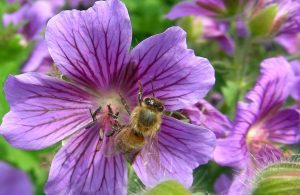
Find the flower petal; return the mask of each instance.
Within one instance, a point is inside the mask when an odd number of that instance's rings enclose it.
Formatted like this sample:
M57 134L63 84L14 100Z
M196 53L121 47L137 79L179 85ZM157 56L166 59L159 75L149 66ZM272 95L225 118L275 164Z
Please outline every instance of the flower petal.
M36 45L32 52L25 63L24 63L22 68L22 72L38 72L45 73L49 72L53 63L52 59L48 51L46 43L44 40L45 39L41 39Z
M224 173L220 175L214 184L214 190L217 195L222 195L227 194L227 193L232 182L232 180L233 180L231 175L225 174Z
M240 135L231 135L224 139L218 139L216 143L216 147L214 153L214 160L219 164L223 166L229 166L240 169L245 167L244 166L246 165L247 161L247 154L248 156L246 143L243 141L243 137Z
M300 138L300 115L298 111L293 109L286 109L277 113L273 116L269 120L265 122L264 128L268 131L269 136L268 137L269 139L275 142L286 144L295 144L299 142Z
M138 90L138 81L142 82L144 90L144 95L152 95L152 91L156 97L163 101L167 110L177 110L183 108L188 105L193 105L203 97L213 85L215 80L214 75L214 70L207 59L195 56L192 50L187 49L186 42L186 34L180 27L171 27L163 33L151 37L145 40L135 47L132 53L132 60L137 66L137 77L131 80L132 87L130 89L127 93L128 97L135 97Z
M216 37L215 39L218 43L221 49L226 53L230 55L234 55L233 54L235 50L235 45L234 41L229 35L225 34L222 36Z
M56 155L51 166L48 181L45 188L46 194L101 194L114 195L116 194L125 195L127 190L127 171L126 162L121 154L109 157L104 156L102 146L99 151L97 149L101 142L99 138L99 124L96 124L95 126L89 129L85 129L72 136L63 147ZM106 142L103 139L102 145ZM104 139L109 139L105 135Z
M153 156L148 154L146 150L143 149L134 162L133 166L138 176L146 186L153 186L159 182L170 179L175 179L179 181L188 188L192 185L193 178L192 173L194 168L198 167L199 165L207 163L211 159L215 144L215 137L213 133L205 128L185 123L169 117L164 117L162 127L161 125L161 130L158 135L158 141L157 152L159 155L159 159L153 158ZM145 163L149 163L148 167L143 164Z
M283 33L276 37L275 37L274 41L281 45L289 54L295 54L300 51L300 41L299 34L297 33Z
M167 18L172 20L175 19L186 16L193 15L195 16L202 15L201 11L206 13L206 11L201 9L200 5L199 7L195 2L186 1L182 1L184 2L180 2L174 6L170 12L166 15Z
M189 118L192 124L199 125L201 125L211 130L215 133L216 137L219 138L226 137L228 133L232 130L232 126L231 122L228 117L224 115L214 107L205 100L201 100L195 105L191 107L182 110L183 114L187 115Z
M251 189L252 185L253 175L251 170L243 170L243 171L238 174L240 175L236 175L232 183L229 188L228 192L226 193L229 195L246 195L251 194Z
M295 61L291 61L290 64L293 70L295 77L296 77L291 91L291 95L296 101L300 101L300 92L299 88L300 84L300 60L293 60Z
M222 22L207 18L203 17L205 18L200 18L202 19L203 27L203 37L206 39L216 40L220 46L222 50L228 54L233 54L233 53L235 49L235 44L233 39L229 36L227 32L228 32L229 26L228 22Z
M178 18L191 15L196 16L201 16L214 17L218 15L218 14L222 14L226 11L223 9L225 9L224 5L222 1L216 1L198 0L194 0L192 1L186 1L180 2L173 7L171 11L167 14L167 18L172 20Z
M271 58L264 60L261 64L261 75L254 88L247 95L245 99L251 102L249 105L249 115L256 115L255 117L259 119L260 117L264 117L274 109L278 109L278 107L282 105L285 100L289 95L294 79L294 75L291 68L289 63L282 57Z
M64 11L52 18L48 23L46 31L46 40L49 47L49 52L63 74L83 85L93 88L102 89L110 89L118 76L118 72L126 60L131 41L131 25L127 10L123 3L118 0L109 0L96 2L94 6L86 11L79 11L75 10L69 11Z
M26 73L18 76L11 76L6 80L5 89L6 96L11 108L10 112L6 114L1 125L0 133L4 136L7 141L15 147L26 149L40 149L51 145L74 133L79 127L83 123L91 119L88 109L92 107L90 97L85 92L71 84L55 78L35 73Z
M25 173L20 170L14 168L5 163L0 161L0 186L1 186L0 190L0 194L3 195L8 195L6 194L15 195L20 195L18 194L27 195L32 195L33 193L33 186L31 182L29 177Z

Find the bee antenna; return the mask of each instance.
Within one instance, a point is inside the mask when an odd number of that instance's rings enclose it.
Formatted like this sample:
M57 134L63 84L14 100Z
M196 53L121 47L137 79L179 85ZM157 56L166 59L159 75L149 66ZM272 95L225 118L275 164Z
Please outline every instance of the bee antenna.
M152 92L153 97L155 97L153 84L153 80L151 78L151 82Z

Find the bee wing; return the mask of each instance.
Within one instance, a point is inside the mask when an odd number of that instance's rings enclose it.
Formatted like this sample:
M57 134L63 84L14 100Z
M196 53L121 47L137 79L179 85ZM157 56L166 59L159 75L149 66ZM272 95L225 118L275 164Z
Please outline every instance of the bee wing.
M159 149L158 136L156 135L152 137L148 137L146 140L146 144L142 151L141 151L139 156L137 157L141 158L144 167L146 171L151 177L156 178L158 177L158 173L163 170L163 166L162 168L161 163L159 152Z
M109 137L105 135L104 136L102 145L102 149L104 156L109 157L110 157L120 154L120 152L116 149L115 140L115 136L117 135L109 136Z

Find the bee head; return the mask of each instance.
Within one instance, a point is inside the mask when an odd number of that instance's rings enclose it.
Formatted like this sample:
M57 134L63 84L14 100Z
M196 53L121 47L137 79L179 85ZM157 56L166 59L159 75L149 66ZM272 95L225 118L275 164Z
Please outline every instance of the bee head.
M143 101L143 104L151 109L156 111L159 112L163 112L164 110L164 106L162 102L156 98L152 97L145 97Z

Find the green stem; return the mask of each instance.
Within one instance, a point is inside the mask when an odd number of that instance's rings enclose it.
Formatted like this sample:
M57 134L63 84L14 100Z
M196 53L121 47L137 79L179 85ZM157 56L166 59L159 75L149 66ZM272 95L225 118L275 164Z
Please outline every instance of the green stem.
M251 49L252 42L251 38L247 39L246 39L243 45L238 45L236 49L236 52L234 58L235 73L234 78L235 76L235 82L237 83L238 87L238 91L236 95L236 100L237 102L240 98L241 93L242 94L244 86L244 79L247 73L248 61L249 53L250 47ZM235 42L238 43L238 41Z

